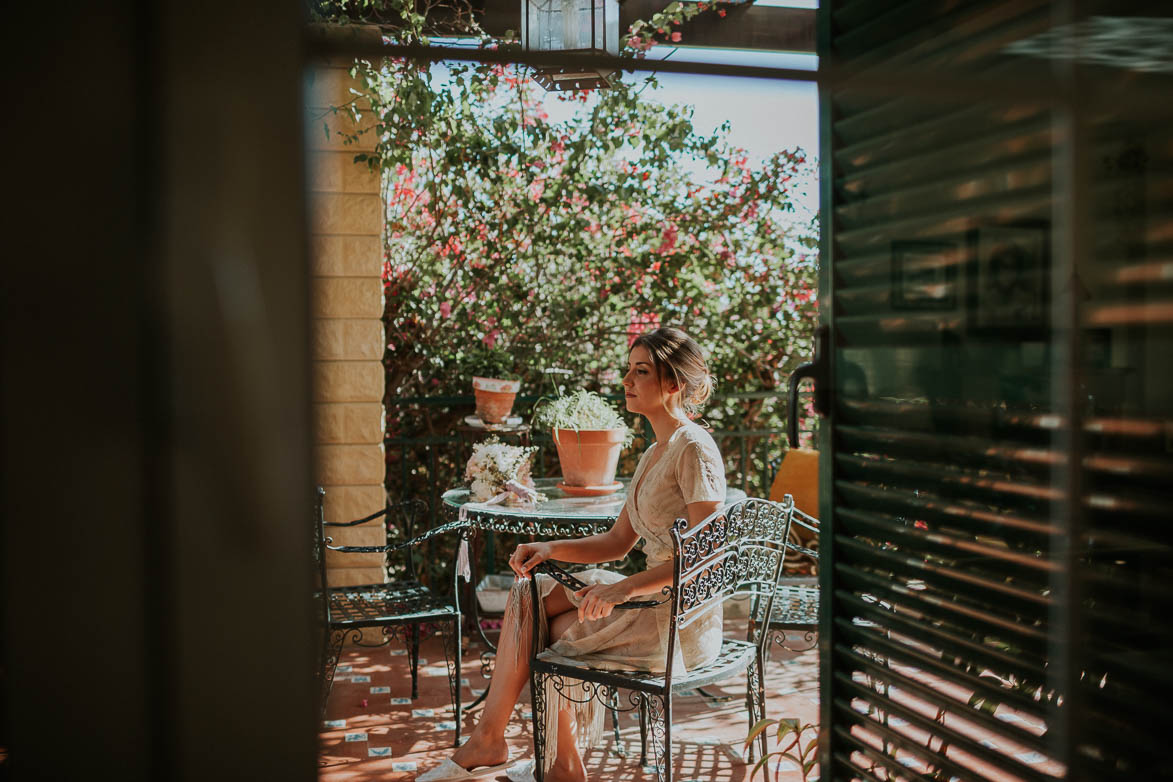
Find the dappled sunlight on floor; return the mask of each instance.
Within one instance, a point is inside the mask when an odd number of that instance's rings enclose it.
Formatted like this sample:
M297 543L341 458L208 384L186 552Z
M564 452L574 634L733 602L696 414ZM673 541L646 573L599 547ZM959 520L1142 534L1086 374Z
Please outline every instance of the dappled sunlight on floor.
M351 648L343 651L320 737L320 780L411 780L452 753L453 721L446 669L440 641L433 637L422 644L418 698L412 701L408 657L397 643L381 648ZM742 758L748 723L744 705L745 681L743 676L674 699L674 763L676 780L749 781L750 768ZM776 650L767 669L767 716L813 722L817 719L818 687L817 655L813 650L798 655ZM620 714L620 740L616 744L608 715L602 742L583 753L591 780L642 780L656 777L639 765L639 720L633 712ZM512 753L516 759L532 758L528 687L506 732ZM480 671L479 646L466 651L462 674L463 699L466 705L487 685ZM785 762L778 780L796 782L801 776ZM466 736L477 719L477 711L466 715L462 734Z

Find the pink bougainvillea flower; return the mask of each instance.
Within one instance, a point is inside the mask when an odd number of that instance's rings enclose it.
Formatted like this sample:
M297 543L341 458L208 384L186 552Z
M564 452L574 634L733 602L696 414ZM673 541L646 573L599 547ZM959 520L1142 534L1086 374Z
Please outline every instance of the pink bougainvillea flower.
M679 42L683 39L681 33L677 31L671 34L671 42Z
M495 344L502 332L498 329L494 329L484 336L483 341L487 348L493 348Z
M656 252L660 254L666 254L670 252L675 248L677 240L678 232L675 226L669 225L664 231L662 235L662 241Z
M451 304L447 301L441 303L439 308L441 315L445 318L451 317Z
M660 318L658 314L654 313L646 313L642 314L633 309L630 313L629 324L627 330L629 349L638 336L643 333L659 327L660 325Z

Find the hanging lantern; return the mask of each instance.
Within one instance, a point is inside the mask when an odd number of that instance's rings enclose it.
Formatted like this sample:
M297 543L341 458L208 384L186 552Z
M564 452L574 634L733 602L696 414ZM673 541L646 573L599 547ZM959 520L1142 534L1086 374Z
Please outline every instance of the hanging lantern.
M522 44L527 51L595 55L619 55L619 13L618 0L522 0ZM552 65L535 67L533 77L547 90L568 90L602 88L610 86L609 78L614 71L607 69L588 69Z

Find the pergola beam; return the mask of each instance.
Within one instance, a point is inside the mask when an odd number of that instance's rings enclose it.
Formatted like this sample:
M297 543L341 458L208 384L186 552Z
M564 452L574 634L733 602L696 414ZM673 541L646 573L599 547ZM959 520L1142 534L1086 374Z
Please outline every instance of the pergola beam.
M722 18L711 10L678 27L682 37L682 45L712 48L726 48L815 53L815 10L806 9L758 6L747 3L724 7L728 14ZM484 10L480 22L487 33L496 37L503 36L507 30L521 31L521 0L484 0ZM668 5L664 0L627 0L620 5L620 29L622 35L635 21L649 19Z

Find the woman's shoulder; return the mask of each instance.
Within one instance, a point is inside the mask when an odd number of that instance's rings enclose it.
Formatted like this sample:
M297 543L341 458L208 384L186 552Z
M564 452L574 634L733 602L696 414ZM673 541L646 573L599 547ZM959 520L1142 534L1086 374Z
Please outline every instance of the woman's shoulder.
M695 422L690 422L680 428L679 433L680 438L689 442L696 442L715 445L715 441L711 434L706 428Z
M708 430L693 421L678 430L676 434L679 447L684 448L690 445L714 454L719 454L719 450L714 439Z

